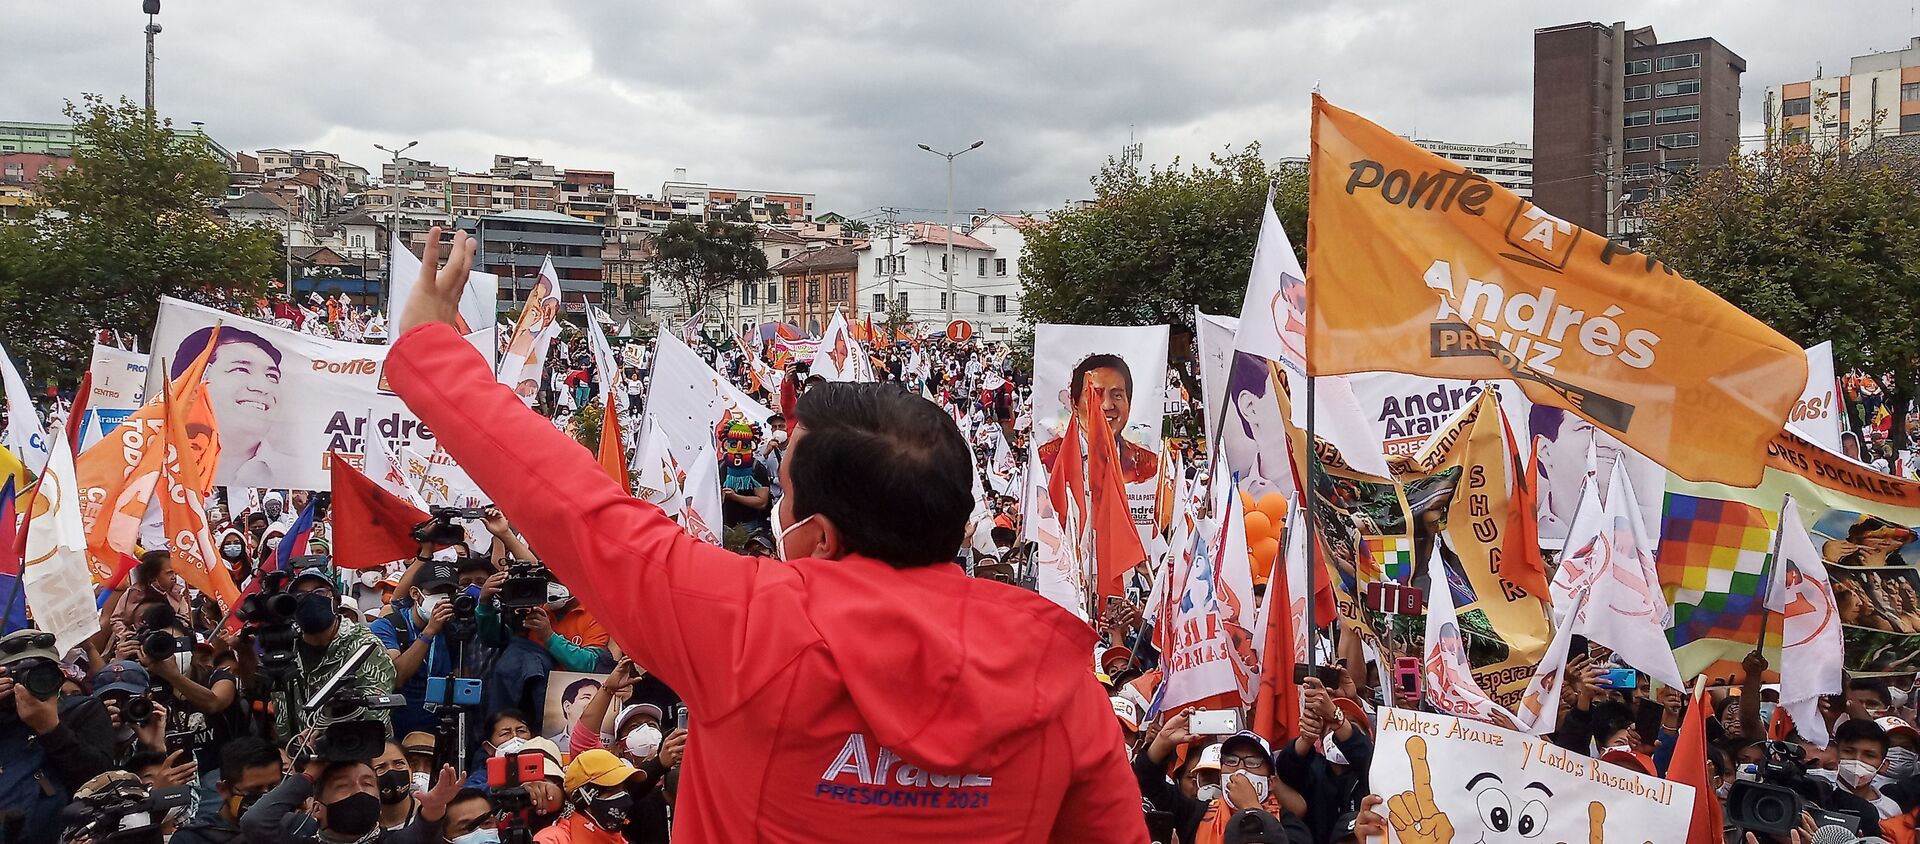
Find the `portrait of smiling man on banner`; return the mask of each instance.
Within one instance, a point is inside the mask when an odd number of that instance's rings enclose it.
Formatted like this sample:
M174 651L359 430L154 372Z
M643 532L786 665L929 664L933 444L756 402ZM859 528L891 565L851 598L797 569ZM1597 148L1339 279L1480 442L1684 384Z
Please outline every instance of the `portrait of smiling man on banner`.
M269 438L276 426L281 395L283 351L260 335L236 327L222 327L204 376L219 432L222 451L215 482L222 486L268 486L276 471L293 466L297 458L277 451ZM180 342L169 361L169 378L178 377L204 350L214 329L209 327L195 330Z
M1130 485L1154 480L1158 472L1158 454L1128 438L1126 434L1134 396L1134 376L1127 362L1120 355L1099 353L1084 357L1072 370L1069 390L1062 403L1070 406L1074 415L1084 419L1097 409L1105 418L1109 428L1113 431L1124 481ZM1040 446L1039 457L1050 469L1061 450L1062 440L1058 437ZM1097 408L1091 406L1097 392L1101 397Z

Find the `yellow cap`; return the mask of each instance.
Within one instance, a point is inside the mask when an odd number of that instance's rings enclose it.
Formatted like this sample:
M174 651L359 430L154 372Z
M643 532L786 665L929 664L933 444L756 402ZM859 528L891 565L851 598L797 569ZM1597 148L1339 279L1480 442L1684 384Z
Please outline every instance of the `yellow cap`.
M563 786L565 790L571 792L588 783L600 786L612 786L619 785L639 774L638 770L605 749L596 748L581 753L573 758L565 771Z

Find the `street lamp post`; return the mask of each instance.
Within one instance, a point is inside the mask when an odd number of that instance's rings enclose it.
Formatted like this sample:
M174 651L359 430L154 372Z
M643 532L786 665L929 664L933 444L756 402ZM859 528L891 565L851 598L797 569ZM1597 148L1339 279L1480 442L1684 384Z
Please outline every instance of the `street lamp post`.
M388 186L391 194L391 203L388 218L388 233L390 242L397 237L397 216L400 199L399 188L390 182ZM397 181L400 170L399 162L401 155L418 144L416 139L396 149L379 144L373 144L376 149L390 154ZM388 283L390 292L392 279L392 267L389 259L388 266Z
M150 125L156 121L155 100L155 86L156 36L162 31L162 27L154 20L160 10L160 0L143 0L143 11L150 19L145 28L145 114Z
M966 148L954 153L944 153L924 143L918 144L918 148L945 158L947 163L948 189L946 251L945 255L947 320L950 326L954 320L956 304L955 287L955 266L953 257L954 221L954 159L983 145L985 140L977 140Z

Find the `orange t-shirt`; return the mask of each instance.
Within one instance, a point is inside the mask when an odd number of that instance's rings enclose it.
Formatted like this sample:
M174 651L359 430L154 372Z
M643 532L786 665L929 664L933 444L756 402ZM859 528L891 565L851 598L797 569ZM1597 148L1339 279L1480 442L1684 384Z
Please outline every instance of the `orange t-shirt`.
M552 627L553 632L574 645L599 648L607 648L610 637L597 620L583 609L577 607L554 621Z

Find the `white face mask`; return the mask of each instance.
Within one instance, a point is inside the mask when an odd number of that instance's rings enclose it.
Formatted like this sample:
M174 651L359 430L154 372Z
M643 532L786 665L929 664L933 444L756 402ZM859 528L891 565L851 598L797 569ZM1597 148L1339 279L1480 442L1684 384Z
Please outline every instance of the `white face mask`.
M1858 787L1871 781L1878 769L1860 760L1841 760L1836 769L1837 779L1850 788Z
M627 750L635 757L643 760L655 756L663 737L661 732L655 725L643 724L626 733L624 741Z
M1724 781L1714 789L1717 797L1723 800L1729 796L1733 783L1730 781Z
M526 740L519 737L515 737L497 746L493 755L497 757L507 757L519 752L524 745Z
M1894 778L1904 778L1915 773L1916 769L1920 769L1920 754L1909 748L1897 746L1890 746L1886 753L1884 770L1887 775Z
M1334 764L1348 764L1348 760L1344 755L1337 743L1328 738L1324 740L1323 754L1327 761Z
M1736 766L1734 777L1735 781L1745 781L1756 782L1760 781L1759 766L1753 763L1747 763Z
M495 844L500 841L498 829L482 828L450 840L449 844Z
M1223 796L1223 790L1222 786L1216 783L1199 786L1196 793L1196 799L1203 802L1209 803Z
M1266 777L1251 775L1243 771L1236 771L1229 777L1237 777L1247 780L1254 790L1256 795L1256 806L1234 806L1240 809L1255 808L1259 803L1263 803L1268 794L1269 784ZM1232 802L1230 797L1228 803Z
M1896 687L1890 687L1889 691L1891 703L1894 708L1901 708L1907 706L1911 696L1911 690L1903 689Z
M421 616L430 620L434 611L442 602L448 600L448 596L439 594L423 594L418 604Z
M810 516L793 525L783 525L782 506L774 506L771 511L770 521L774 536L776 557L786 562L790 559L785 547L785 537L789 531L803 525L814 516Z

